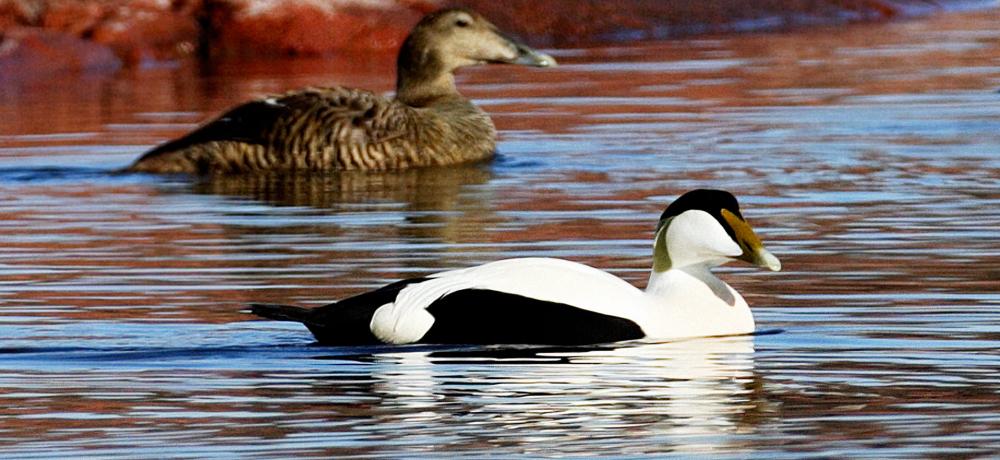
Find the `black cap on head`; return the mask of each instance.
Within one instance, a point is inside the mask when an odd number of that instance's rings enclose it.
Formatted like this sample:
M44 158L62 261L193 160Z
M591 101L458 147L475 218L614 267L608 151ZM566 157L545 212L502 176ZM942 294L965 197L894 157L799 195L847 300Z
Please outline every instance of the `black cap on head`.
M721 217L720 213L722 209L726 209L742 219L737 200L731 193L721 190L701 189L697 189L684 194L670 204L661 216L661 220L678 215L688 210L701 210L719 218Z
M737 199L731 193L722 190L704 189L697 189L685 193L669 205L660 218L660 226L667 219L678 215L689 210L700 210L709 214L717 220L731 237L736 238L734 231L721 214L722 209L726 209L741 219L744 219L739 209Z

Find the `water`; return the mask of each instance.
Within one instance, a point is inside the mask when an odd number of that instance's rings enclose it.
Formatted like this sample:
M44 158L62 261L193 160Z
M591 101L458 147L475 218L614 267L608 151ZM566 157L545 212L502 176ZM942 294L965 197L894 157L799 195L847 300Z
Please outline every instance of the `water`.
M337 83L389 90L392 56L360 64L310 60L203 68L157 67L106 77L16 83L0 89L0 454L4 458L94 457L109 458L401 457L620 456L737 458L988 457L1000 453L1000 154L1000 24L996 10L948 15L912 22L556 50L564 66L548 70L496 67L462 72L460 87L490 111L501 131L500 158L490 164L389 174L203 179L114 174L147 148L248 97L311 84ZM720 271L750 302L764 336L572 348L414 347L322 348L298 325L254 320L242 311L250 300L317 305L398 279L514 256L562 256L603 268L641 286L646 280L655 219L672 198L693 187L725 187L740 196L745 214L786 269L776 274L734 264Z

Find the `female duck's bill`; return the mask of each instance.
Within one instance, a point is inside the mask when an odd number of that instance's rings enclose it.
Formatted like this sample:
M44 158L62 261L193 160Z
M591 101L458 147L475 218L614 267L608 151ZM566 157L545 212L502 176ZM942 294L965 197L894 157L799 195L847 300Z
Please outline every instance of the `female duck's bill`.
M738 292L710 272L711 268L733 260L741 260L776 271L781 267L776 257L766 250L741 213L735 198L727 192L716 190L695 190L680 197L663 212L655 233L653 267L647 287L644 291L606 272L571 261L547 258L525 258L502 260L475 267L439 273L422 278L404 280L316 309L276 305L252 305L252 313L266 318L302 322L321 343L334 345L390 343L533 344L591 344L643 338L665 339L746 334L754 331L754 321L748 306Z
M404 42L398 55L396 95L392 100L365 90L340 87L308 88L258 99L238 106L183 137L163 144L146 153L126 170L134 172L207 174L270 171L388 170L479 161L489 158L494 153L496 132L491 120L484 112L459 94L452 73L459 68L481 64L502 63L542 67L555 66L555 60L505 35L483 17L469 10L449 9L430 14L418 23Z

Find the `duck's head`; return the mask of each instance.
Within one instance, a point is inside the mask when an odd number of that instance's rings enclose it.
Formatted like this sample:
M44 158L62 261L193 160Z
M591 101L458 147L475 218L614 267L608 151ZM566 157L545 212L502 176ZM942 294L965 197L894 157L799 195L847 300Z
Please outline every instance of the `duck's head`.
M691 265L717 266L732 260L741 260L775 271L781 270L780 261L767 250L742 215L736 198L727 191L699 189L686 193L670 204L661 216L657 229L654 245L654 271L660 272Z
M454 8L434 12L424 17L414 28L401 47L397 62L398 68L397 93L403 93L420 85L438 85L451 82L452 72L460 67L491 63L503 63L542 67L556 66L555 59L507 36L482 16L468 9Z

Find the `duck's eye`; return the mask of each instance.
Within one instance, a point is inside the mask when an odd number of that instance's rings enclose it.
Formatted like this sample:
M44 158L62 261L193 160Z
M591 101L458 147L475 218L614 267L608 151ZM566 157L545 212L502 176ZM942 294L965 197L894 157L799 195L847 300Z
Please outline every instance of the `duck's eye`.
M463 19L457 19L454 24L458 27L468 27L470 24L467 20Z

